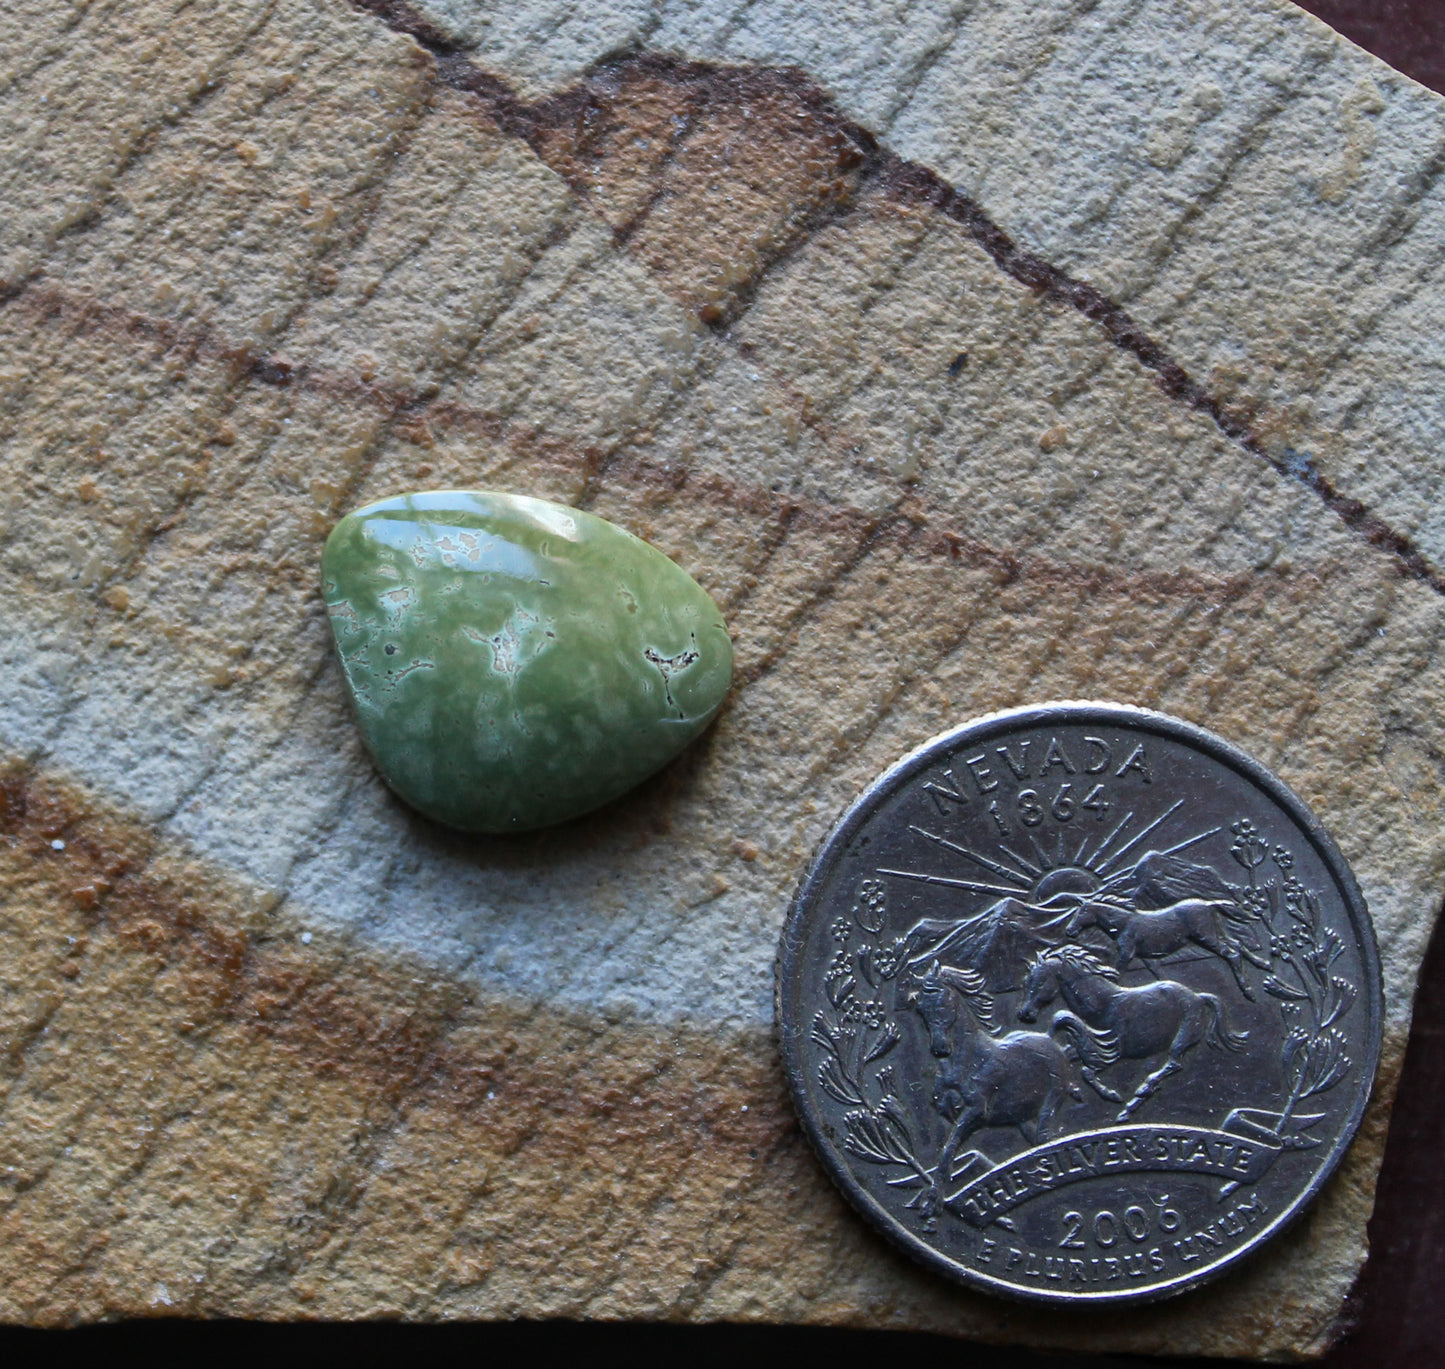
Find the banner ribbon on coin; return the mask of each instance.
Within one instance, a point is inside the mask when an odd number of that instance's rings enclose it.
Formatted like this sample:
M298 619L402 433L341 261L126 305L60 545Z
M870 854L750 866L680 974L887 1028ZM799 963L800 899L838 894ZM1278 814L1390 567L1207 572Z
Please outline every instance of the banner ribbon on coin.
M1220 1129L1175 1125L1127 1125L1077 1133L1032 1148L974 1178L946 1198L945 1206L976 1227L985 1227L1021 1203L1079 1181L1126 1172L1183 1172L1212 1175L1226 1182L1221 1197L1240 1186L1257 1183L1284 1150L1311 1147L1318 1142L1297 1132L1282 1135L1269 1124L1281 1122L1280 1116L1251 1108L1232 1111ZM1294 1118L1293 1126L1306 1126L1316 1118Z

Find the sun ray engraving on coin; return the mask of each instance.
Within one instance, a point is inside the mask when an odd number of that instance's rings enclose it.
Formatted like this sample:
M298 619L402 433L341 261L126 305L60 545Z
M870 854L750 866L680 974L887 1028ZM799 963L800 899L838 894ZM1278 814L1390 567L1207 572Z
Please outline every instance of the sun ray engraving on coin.
M1378 1058L1382 992L1370 918L1342 855L1301 802L1265 769L1211 733L1163 715L1113 704L1052 704L984 718L924 746L871 785L824 842L790 910L779 959L779 1022L789 1080L810 1137L843 1193L882 1231L937 1269L969 1283L1025 1297L1073 1303L1161 1297L1199 1284L1255 1249L1302 1210L1335 1166L1359 1123Z

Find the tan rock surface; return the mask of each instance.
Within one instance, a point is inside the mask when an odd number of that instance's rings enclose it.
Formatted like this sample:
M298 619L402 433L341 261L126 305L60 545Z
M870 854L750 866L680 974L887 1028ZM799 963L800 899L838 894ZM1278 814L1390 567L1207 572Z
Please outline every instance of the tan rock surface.
M0 491L4 491L0 902L0 1317L44 1324L129 1315L744 1318L919 1327L1047 1345L1286 1357L1323 1347L1358 1267L1415 972L1441 893L1442 698L1440 224L1441 102L1273 2L927 6L897 31L868 5L637 5L475 7L233 2L29 7L1 19ZM1040 698L1095 696L1153 705L1208 724L1272 764L1324 817L1360 874L1383 943L1389 1020L1381 1087L1360 1141L1312 1214L1266 1255L1201 1293L1105 1320L1028 1311L941 1285L869 1237L834 1197L791 1122L770 1037L771 959L783 908L812 845L859 787L906 748L973 713ZM524 490L588 506L662 545L716 594L736 628L740 683L714 731L657 781L594 820L515 843L463 839L431 828L393 803L360 754L328 647L315 573L322 537L347 507L419 484Z

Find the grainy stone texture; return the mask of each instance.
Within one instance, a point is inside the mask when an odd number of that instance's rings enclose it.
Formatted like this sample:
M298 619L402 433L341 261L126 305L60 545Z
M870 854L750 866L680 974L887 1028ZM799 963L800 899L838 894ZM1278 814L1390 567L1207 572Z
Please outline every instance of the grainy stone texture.
M1445 524L1441 520L1445 114L1439 101L1274 0L988 0L958 5L646 3L403 6L319 0L140 4L23 4L0 20L1 568L0 743L7 755L0 854L0 1317L44 1324L126 1315L745 1318L920 1327L1040 1344L1290 1358L1325 1346L1357 1268L1417 964L1440 897ZM1321 814L1354 864L1377 920L1387 977L1386 1065L1363 1135L1317 1207L1286 1239L1238 1274L1184 1299L1104 1319L1024 1310L945 1287L883 1249L840 1205L794 1130L770 1039L771 958L784 905L812 845L859 786L908 747L972 713L1049 697L1104 697L1163 708L1212 727L1273 765ZM596 818L518 842L449 836L392 801L358 749L329 644L315 567L328 528L349 507L420 486L502 488L587 507L659 545L706 585L736 631L738 684L713 730L654 781Z

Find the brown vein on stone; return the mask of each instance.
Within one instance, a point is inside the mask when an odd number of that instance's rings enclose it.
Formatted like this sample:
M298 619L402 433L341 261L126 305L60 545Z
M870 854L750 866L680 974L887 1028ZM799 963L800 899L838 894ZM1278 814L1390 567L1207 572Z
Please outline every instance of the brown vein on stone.
M231 1020L306 1059L319 1073L341 1073L362 1082L398 1081L413 1087L428 1079L446 1079L438 1095L456 1109L474 1108L504 1075L503 1058L517 1047L504 1041L488 1059L441 1048L464 1009L479 1006L435 972L420 981L412 964L367 964L379 997L395 990L415 1009L389 1019L350 997L365 976L349 987L327 974L326 951L302 952L275 937L269 927L235 908L257 899L226 887L221 877L163 848L153 834L52 775L15 763L0 776L0 834L13 856L27 866L31 897L62 895L90 929L86 943L58 964L59 991L75 979L73 960L88 953L92 959L106 937L155 955L158 965L185 964L198 990L183 1028L188 1034ZM538 1026L537 1009L518 1003L502 1006L514 1027ZM606 1029L584 1012L578 1018L591 1037ZM213 915L218 906L233 914L228 922Z
M30 310L38 321L128 337L177 352L190 363L205 361L228 370L236 383L250 382L279 390L300 390L374 408L380 418L399 427L422 426L442 436L452 431L473 433L511 451L537 469L552 468L597 481L605 470L607 481L655 508L678 498L783 524L784 535L775 537L769 557L794 534L830 530L856 540L859 561L875 546L899 539L918 557L944 558L986 568L1000 587L1022 578L1070 588L1103 581L1124 591L1159 591L1174 595L1219 595L1234 585L1268 576L1314 573L1269 571L1224 575L1192 569L1113 568L1017 551L949 526L954 511L911 493L879 512L779 493L762 486L652 458L633 448L616 454L597 444L579 443L512 420L499 413L454 401L429 399L430 387L412 390L361 379L360 375L305 365L282 353L260 353L230 340L208 325L149 316L42 280L19 293L8 307ZM176 525L184 506L155 528L156 536ZM385 431L374 435L372 447L385 440Z
M68 1036L66 1008L92 1015L76 998L99 993L122 1068L107 1075L114 1090L129 1074L170 1073L188 1112L210 1117L261 1073L296 1109L313 1091L339 1083L358 1109L307 1161L308 1171L331 1180L296 1222L274 1273L296 1277L337 1238L352 1239L381 1219L367 1207L382 1157L424 1125L507 1162L509 1173L484 1205L487 1220L501 1219L492 1245L525 1257L534 1236L537 1194L554 1215L547 1235L593 1249L598 1234L587 1214L568 1210L557 1176L589 1155L591 1168L640 1165L635 1189L607 1222L614 1241L645 1235L646 1204L676 1191L696 1165L745 1189L770 1182L764 1167L797 1141L770 1051L759 1037L627 1024L612 1026L583 1012L485 1000L431 971L318 938L316 947L303 949L252 895L54 777L20 766L0 776L0 879L11 898L30 908L37 934L21 936L10 949L32 979L49 980L54 1001L25 1040ZM87 1140L91 1176L115 1200L177 1142L161 1128L128 1157L108 1155L95 1136ZM52 1138L49 1159L0 1177L0 1228L23 1240L28 1204L47 1180L62 1141ZM63 1283L84 1266L57 1248L24 1277ZM46 1072L46 1062L9 1056L6 1084ZM223 1092L196 1097L190 1070L197 1059ZM175 1060L133 1055L146 1049L134 1017ZM225 1164L213 1176L190 1181L229 1187ZM107 992L107 974L132 986L120 997ZM450 1175L439 1171L423 1189L445 1191Z
M709 304L696 309L703 321L723 326L742 312L764 276L847 207L862 181L880 182L897 203L925 205L958 223L1004 273L1040 295L1071 308L1098 325L1115 346L1133 357L1173 401L1205 415L1234 444L1306 487L1349 531L1393 559L1402 573L1445 595L1445 573L1432 564L1415 540L1334 484L1305 453L1271 448L1245 415L1193 378L1181 363L1119 304L1096 287L1023 248L973 200L926 166L906 160L885 148L870 130L844 117L805 73L794 68L753 68L684 61L648 51L599 62L574 86L528 104L501 79L472 63L448 37L408 6L384 0L351 0L399 32L407 33L434 54L438 79L478 98L501 129L526 141L543 160L566 175L545 135L573 121L598 120L622 82L644 78L679 84L715 110L757 102L761 92L785 91L815 120L818 130L837 140L853 182L847 194L830 195L745 279L737 283L727 307ZM589 189L575 174L567 179L577 192L590 200Z

